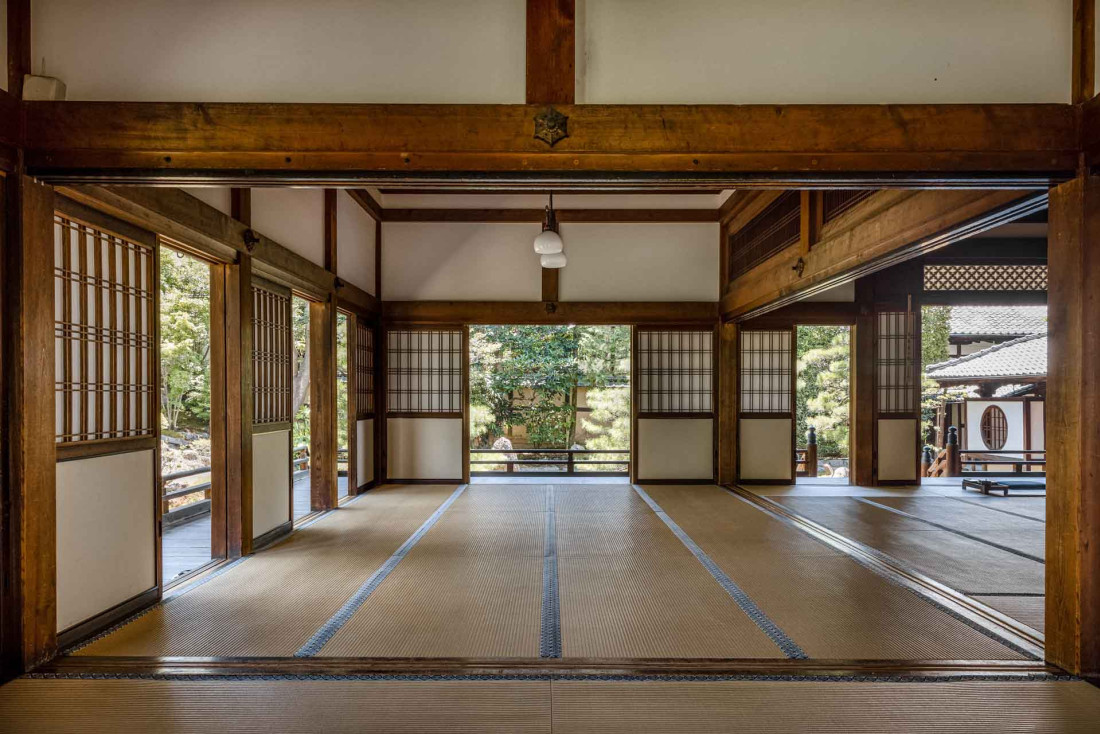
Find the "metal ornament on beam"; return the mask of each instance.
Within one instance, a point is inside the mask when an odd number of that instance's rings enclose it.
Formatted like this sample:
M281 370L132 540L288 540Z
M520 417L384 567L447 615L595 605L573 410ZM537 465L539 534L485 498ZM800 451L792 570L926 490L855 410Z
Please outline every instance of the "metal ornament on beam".
M534 137L546 143L551 147L561 140L569 137L568 128L568 117L552 107L548 107L534 117L535 130Z

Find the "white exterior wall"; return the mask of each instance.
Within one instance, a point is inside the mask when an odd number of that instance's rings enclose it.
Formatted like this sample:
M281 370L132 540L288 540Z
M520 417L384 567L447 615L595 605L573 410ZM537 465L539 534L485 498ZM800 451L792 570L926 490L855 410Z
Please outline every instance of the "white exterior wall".
M578 4L578 103L762 104L1070 102L1072 4L1070 0L810 0L690 0L673 4L661 0L581 0Z
M63 631L156 586L155 567L154 515L158 510L155 499L154 451L146 450L92 458L58 462L56 478L57 496L57 631Z
M253 538L259 537L291 520L290 485L291 440L289 430L254 433L253 438Z
M1002 450L1015 450L1024 448L1024 423L1023 402L1018 400L1014 401L1007 401L968 399L965 404L966 408L967 450L979 450L987 448L981 437L981 417L988 406L995 405L1004 412L1007 424L1007 438Z
M1045 450L1045 405L1044 401L1031 401L1030 408L1031 430L1031 448L1041 450Z

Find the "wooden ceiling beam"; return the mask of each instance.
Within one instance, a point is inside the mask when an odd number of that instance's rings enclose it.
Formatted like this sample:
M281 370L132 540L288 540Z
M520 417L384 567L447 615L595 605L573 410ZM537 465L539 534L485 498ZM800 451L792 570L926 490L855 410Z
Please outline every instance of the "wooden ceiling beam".
M575 0L526 0L526 101L530 104L574 104L575 97Z
M384 220L385 214L381 205L366 190L360 189L347 189L348 195L368 213L376 222L380 222Z
M845 227L831 230L806 253L797 242L732 281L721 300L723 318L745 319L761 315L811 295L930 252L1022 216L1046 205L1046 192L980 191L880 191L846 212Z
M543 302L408 301L384 301L383 305L383 319L392 323L542 324L715 324L718 316L717 304L713 302L579 302L559 301L550 308Z
M717 211L710 209L567 209L555 211L559 223L692 223L717 221ZM544 209L385 209L383 222L466 222L511 223L540 222L544 219Z
M551 147L534 137L534 119L544 108L537 105L457 105L27 102L25 106L28 169L46 180L71 182L300 183L358 186L416 180L421 183L541 184L595 183L620 188L627 182L666 188L684 185L789 187L914 186L1034 187L1066 179L1076 170L1079 147L1079 107L1058 104L848 105L558 105L568 118L568 136Z

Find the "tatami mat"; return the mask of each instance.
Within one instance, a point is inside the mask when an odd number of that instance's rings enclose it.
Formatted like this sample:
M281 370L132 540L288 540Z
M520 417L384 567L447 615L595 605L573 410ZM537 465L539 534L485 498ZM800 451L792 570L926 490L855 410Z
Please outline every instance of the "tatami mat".
M369 598L320 651L320 656L394 657L538 657L546 532L547 485L471 485L374 591Z
M0 688L0 734L111 734L224 733L285 734L334 732L550 732L550 681L506 681L237 680L187 681L131 680L19 680Z
M682 543L629 487L612 486L570 489L559 494L557 528L563 657L781 658L785 656Z
M722 682L623 682L555 681L552 688L554 732L592 732L638 734L649 732L823 732L840 734L898 732L972 732L976 734L1026 732L1095 733L1100 719L1100 691L1084 682L1033 682L867 683L738 681Z
M198 656L291 656L333 615L361 585L455 490L455 485L427 485L423 486L387 486L372 491L276 545L258 553L214 579L158 607L77 653L83 655Z
M980 596L974 596L978 600L1010 617L1026 624L1039 632L1045 632L1045 596Z
M714 486L645 486L645 490L760 607L779 626L812 657L842 659L1020 659L1020 655L927 602L791 526L768 515L726 491Z

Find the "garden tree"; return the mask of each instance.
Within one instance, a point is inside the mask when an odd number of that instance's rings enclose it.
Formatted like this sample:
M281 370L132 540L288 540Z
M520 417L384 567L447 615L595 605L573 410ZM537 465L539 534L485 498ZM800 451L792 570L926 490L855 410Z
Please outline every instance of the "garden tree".
M350 321L348 316L344 314L337 314L336 360L337 444L338 448L348 448L349 409L348 352L348 332Z
M797 333L797 380L795 402L797 446L805 448L809 426L813 425L817 433L818 453L819 457L847 457L849 444L850 368L850 329L846 326L799 326Z
M161 379L160 393L163 421L167 430L176 431L182 426L206 430L210 419L210 272L208 264L163 246L160 251L160 333Z
M581 421L588 436L585 448L597 450L629 449L631 426L630 395L630 387L608 387L590 389L586 395L590 413ZM594 471L621 471L626 467L619 465L598 465L584 468ZM623 455L613 455L607 458L620 459L627 458Z
M576 391L579 384L597 388L623 384L629 372L630 335L626 327L554 326L479 326L471 328L470 349L471 438L483 447L489 446L511 426L525 425L531 445L541 448L560 448L572 445L576 424Z
M925 377L929 365L949 360L950 314L952 309L948 306L924 306L921 315L921 435L928 438L934 430L937 408L945 400L946 395L936 382Z
M291 312L292 342L292 357L291 414L293 418L293 446L308 445L310 441L309 389L310 377L309 330L309 302L296 296L292 298Z

